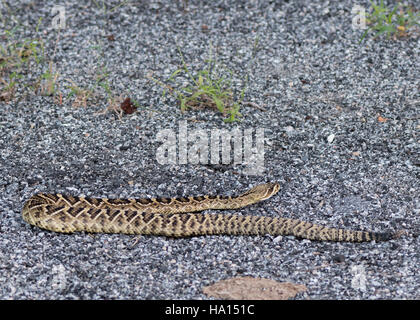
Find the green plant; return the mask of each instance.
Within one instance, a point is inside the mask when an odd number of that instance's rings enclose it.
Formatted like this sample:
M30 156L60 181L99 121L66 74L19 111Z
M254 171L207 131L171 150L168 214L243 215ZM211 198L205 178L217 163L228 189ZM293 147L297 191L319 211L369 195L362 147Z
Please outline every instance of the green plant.
M107 8L107 5L104 0L102 0L102 8L100 5L97 1L93 0L92 1L96 6L97 8L102 10L105 14L110 13L116 9L126 4L127 4L128 1L123 1L117 5L113 7L110 9Z
M104 52L102 44L98 43L89 47L94 50L94 54L97 58L95 69L95 81L92 90L98 93L98 88L102 88L107 96L108 100L113 98L113 93L111 88L110 79L109 81L110 74L107 67L106 62L104 59Z
M1 97L8 101L13 99L16 87L18 87L34 89L34 86L24 83L22 79L26 79L25 75L28 75L32 68L35 67L33 74L35 74L42 69L46 60L45 53L44 43L41 38L27 39L20 40L15 34L19 27L18 25L13 28L8 30L4 30L3 38L6 42L0 46L0 79L2 83L6 85L2 88ZM34 83L40 83L48 75L44 72ZM35 31L37 32L42 19L40 17ZM8 77L10 81L3 80Z
M0 94L0 99L5 101L7 102L13 99L16 88L17 83L18 84L17 80L21 79L22 75L15 73L17 72L13 72L9 74L9 79L8 83L6 80L0 78L0 82L3 83L4 86L1 93Z
M82 106L86 107L87 105L87 101L91 98L95 96L95 94L94 90L82 88L76 84L70 79L66 80L72 84L66 86L70 91L68 95L68 97L75 97L74 101L73 102L73 106L78 107L78 106Z
M95 87L102 87L105 92L109 100L113 95L111 88L111 86L109 80L109 73L105 65L101 68L101 72L96 75L96 80Z
M121 105L124 100L124 96L115 94L112 88L112 83L110 79L110 73L108 70L106 63L103 58L104 54L102 45L99 43L91 46L90 49L94 49L92 56L95 57L96 62L92 73L94 77L91 81L89 87L82 87L80 86L70 79L66 80L71 84L66 86L69 91L68 97L74 97L73 104L74 107L82 106L86 107L88 102L89 101L101 99L106 99L107 107L102 111L96 114L104 114L110 111L115 112L121 120L123 112Z
M50 61L48 70L42 74L41 73L41 78L43 82L41 86L41 94L49 96L52 96L56 94L57 88L56 90L57 84L57 79L59 75L59 74L53 71L53 65L52 61Z
M13 72L13 71L20 72L22 71L22 67L27 66L32 60L39 64L40 60L39 53L42 52L42 47L40 43L35 40L26 40L22 41L13 41L9 42L5 45L0 47L0 74L3 74L8 71ZM7 41L11 34L7 29L5 33Z
M244 95L245 85L239 94L239 101L235 100L235 93L232 86L233 71L222 67L213 58L210 50L210 58L205 61L205 67L194 73L189 69L185 61L182 53L179 47L177 48L182 61L182 67L174 71L168 79L167 82L173 85L167 84L150 76L148 77L164 88L163 97L168 92L176 97L180 105L181 111L185 111L189 108L202 108L209 107L217 110L227 117L223 121L230 122L238 121L237 117L241 116L239 111L241 102ZM186 84L176 87L176 78L182 74L189 80Z
M370 26L363 34L359 42L360 44L370 31L376 31L374 38L378 37L382 34L386 34L389 39L392 36L403 36L407 35L407 30L419 24L420 13L415 13L411 7L398 3L393 9L387 8L384 4L383 0L381 0L379 6L372 1L371 2L373 12L369 14L366 14L366 21Z

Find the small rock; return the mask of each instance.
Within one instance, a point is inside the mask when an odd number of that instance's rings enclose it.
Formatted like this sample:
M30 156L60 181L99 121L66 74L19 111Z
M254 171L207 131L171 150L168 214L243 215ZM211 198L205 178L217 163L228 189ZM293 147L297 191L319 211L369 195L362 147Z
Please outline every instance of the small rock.
M283 237L282 236L278 236L274 238L273 241L273 242L277 244L278 243L281 241L282 241Z
M334 255L332 258L332 261L336 263L343 263L345 260L345 256L341 254L336 254L338 255Z

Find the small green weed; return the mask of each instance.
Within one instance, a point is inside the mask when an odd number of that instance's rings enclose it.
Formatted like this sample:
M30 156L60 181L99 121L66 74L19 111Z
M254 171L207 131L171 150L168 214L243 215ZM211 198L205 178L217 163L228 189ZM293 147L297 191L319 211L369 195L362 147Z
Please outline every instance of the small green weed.
M50 61L48 70L42 74L41 73L41 78L43 82L41 86L41 93L42 95L53 96L56 94L57 90L57 79L59 75L59 74L53 71L53 63L54 62Z
M95 88L100 87L104 90L106 94L108 99L112 99L113 95L113 94L110 83L109 78L110 75L106 67L107 66L102 66L102 67L99 73L97 73L96 78L95 84Z
M56 82L58 74L52 72L52 62L48 63L47 71L42 72L46 65L46 58L44 44L42 38L27 39L19 40L15 34L19 27L17 26L9 30L5 29L2 36L3 44L0 44L0 82L4 84L3 88L0 91L0 97L2 100L9 101L13 99L17 88L19 87L24 89L28 88L36 92L41 86L41 94L52 95L56 94ZM32 74L36 74L40 75L33 81L33 84L29 84L28 77ZM42 19L40 19L36 28L37 33Z
M20 84L20 79L23 79L24 74L31 68L33 61L37 64L40 62L40 58L41 44L36 41L31 41L27 40L22 42L12 42L0 47L0 76L1 82L5 82L4 78L9 78L9 85L3 88L2 97L7 96L10 101L14 96L14 88Z
M373 12L369 14L366 14L366 22L370 26L363 34L359 42L359 45L370 31L377 31L373 38L376 38L383 34L386 34L388 39L394 36L394 38L399 37L407 36L410 28L415 26L419 26L420 13L416 12L412 7L399 3L392 9L385 7L383 0L381 0L379 6L372 1L371 2Z
M110 9L107 8L107 5L104 0L100 1L102 2L102 5L100 5L97 1L93 0L92 1L96 6L97 8L102 10L104 14L112 13L113 11L122 6L126 4L127 4L128 1L123 1L117 5L113 7Z
M176 97L180 104L181 111L185 111L189 108L212 108L217 110L227 117L223 120L226 122L233 122L238 120L241 115L239 111L241 102L244 96L245 86L239 94L239 101L235 101L235 94L232 88L232 81L233 75L232 71L225 68L221 68L217 61L213 59L210 51L210 58L205 61L206 65L203 69L198 71L193 74L186 64L182 52L178 46L178 50L182 61L182 68L178 69L172 73L166 83L163 82L150 76L148 77L164 88L163 96L168 92ZM176 78L183 74L188 80L187 84L176 86Z
M93 89L88 89L82 88L75 83L70 79L66 80L72 84L70 85L65 86L69 89L68 97L74 97L74 99L72 105L75 107L84 106L82 107L87 107L87 103L89 99L95 97L95 93Z

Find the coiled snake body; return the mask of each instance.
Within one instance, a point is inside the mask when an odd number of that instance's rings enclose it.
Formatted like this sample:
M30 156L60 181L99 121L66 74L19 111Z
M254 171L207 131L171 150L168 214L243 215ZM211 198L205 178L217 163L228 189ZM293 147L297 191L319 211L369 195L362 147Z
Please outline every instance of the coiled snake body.
M205 196L170 198L119 199L107 199L76 197L57 194L37 194L33 196L25 203L22 211L23 219L29 223L38 227L57 232L70 233L78 231L110 233L140 234L149 235L161 235L173 237L186 237L190 236L223 234L232 235L293 235L299 238L327 241L344 241L359 242L375 240L382 241L392 239L395 235L391 233L379 233L331 228L295 219L248 215L207 214L191 213L211 209L237 209L269 198L278 192L280 187L276 182L259 185L240 195L232 197L220 196Z

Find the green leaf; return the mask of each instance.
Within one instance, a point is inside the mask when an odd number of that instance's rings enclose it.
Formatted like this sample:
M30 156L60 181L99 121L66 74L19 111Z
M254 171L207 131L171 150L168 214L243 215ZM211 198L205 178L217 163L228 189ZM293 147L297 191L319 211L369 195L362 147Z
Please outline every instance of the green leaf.
M387 32L388 35L388 37L391 32L395 31L394 27L392 26L384 26L380 31L376 33L374 37L376 38L380 36L382 34L386 32Z
M174 79L175 76L179 73L183 71L183 69L178 69L172 73L168 80L170 81Z
M203 82L203 78L201 74L200 74L198 78L198 86L202 86Z
M223 102L218 98L218 97L214 96L212 98L217 107L219 111L223 113L225 110Z
M398 8L398 6L395 6L394 8L388 16L387 19L388 24L391 24L392 22L392 17L395 13Z
M180 99L180 105L181 111L185 111L187 108L186 103L186 99Z
M360 40L359 41L359 45L361 43L368 33L372 28L373 27L369 27L363 34Z

